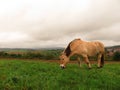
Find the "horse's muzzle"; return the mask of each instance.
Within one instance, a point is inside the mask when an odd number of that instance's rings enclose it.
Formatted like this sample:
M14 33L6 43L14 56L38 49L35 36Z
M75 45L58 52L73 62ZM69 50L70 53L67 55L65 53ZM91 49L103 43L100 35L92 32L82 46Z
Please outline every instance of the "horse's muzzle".
M61 67L61 69L65 69L65 67Z
M65 66L64 65L60 65L61 69L65 69Z

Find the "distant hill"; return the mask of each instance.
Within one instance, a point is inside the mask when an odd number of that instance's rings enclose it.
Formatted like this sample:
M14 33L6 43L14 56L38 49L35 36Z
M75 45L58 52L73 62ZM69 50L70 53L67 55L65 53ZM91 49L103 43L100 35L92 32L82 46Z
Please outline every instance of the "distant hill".
M120 45L115 45L117 46L112 46L108 47L110 46L106 47L106 49L111 49L120 48Z
M120 45L118 45L116 46L106 47L106 50L110 52L114 52L113 53L117 51L120 52Z
M49 48L0 48L0 51L4 51L15 50L26 50L30 51L39 50L51 50L64 49L63 47L59 47L51 48L53 47Z
M114 46L106 47L106 52L108 56L114 56L112 55L116 52L120 52L120 45L116 45L118 46Z

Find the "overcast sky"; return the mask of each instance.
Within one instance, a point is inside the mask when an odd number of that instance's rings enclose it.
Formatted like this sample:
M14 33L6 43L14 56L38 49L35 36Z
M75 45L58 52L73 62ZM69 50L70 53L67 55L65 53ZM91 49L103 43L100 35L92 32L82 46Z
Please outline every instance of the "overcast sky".
M91 41L98 40L102 42L107 46L120 45L120 0L0 0L0 48L31 48L52 47L66 47L68 43L72 40L76 38L80 38L87 41Z

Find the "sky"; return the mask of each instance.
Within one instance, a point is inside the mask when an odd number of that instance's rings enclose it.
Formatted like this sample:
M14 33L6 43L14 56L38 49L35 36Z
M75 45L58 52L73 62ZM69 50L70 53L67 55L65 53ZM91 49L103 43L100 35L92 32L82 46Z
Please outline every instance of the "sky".
M69 42L77 38L81 38L82 40L89 41L102 41L105 46L109 46L120 45L120 0L0 0L0 48L38 48L59 47L66 47Z

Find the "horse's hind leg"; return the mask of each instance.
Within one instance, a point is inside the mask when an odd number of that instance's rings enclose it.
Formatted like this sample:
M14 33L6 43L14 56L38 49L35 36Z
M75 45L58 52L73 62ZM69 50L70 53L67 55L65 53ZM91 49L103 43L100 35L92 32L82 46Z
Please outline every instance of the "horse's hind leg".
M98 68L102 67L101 66L101 60L102 54L99 54L98 57Z
M85 61L89 68L90 70L91 68L91 66L90 61L89 61L87 56L85 56L83 57Z

